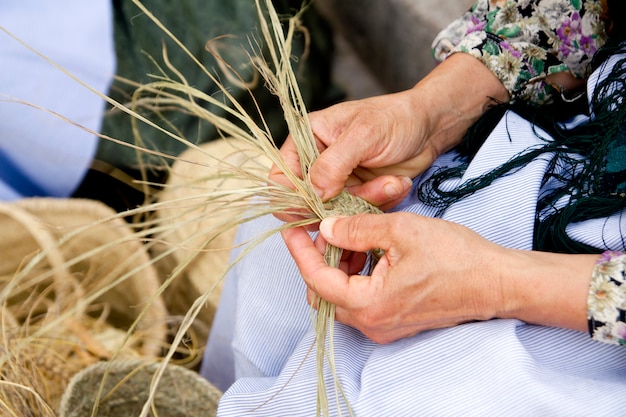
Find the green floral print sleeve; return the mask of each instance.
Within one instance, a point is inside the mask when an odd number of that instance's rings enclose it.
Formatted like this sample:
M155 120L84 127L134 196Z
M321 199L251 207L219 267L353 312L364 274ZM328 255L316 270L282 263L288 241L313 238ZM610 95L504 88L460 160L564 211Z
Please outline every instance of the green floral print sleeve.
M432 46L434 58L441 61L452 53L461 52L468 53L481 61L500 79L513 98L539 104L548 103L557 90L543 81L547 75L563 71L569 71L578 78L585 78L589 72L588 65L594 53L607 40L600 19L601 7L600 0L478 0L470 10L443 30L435 39Z
M593 339L611 344L626 345L626 290L626 254L622 252L607 251L601 255L594 269L588 295L588 315L589 331Z

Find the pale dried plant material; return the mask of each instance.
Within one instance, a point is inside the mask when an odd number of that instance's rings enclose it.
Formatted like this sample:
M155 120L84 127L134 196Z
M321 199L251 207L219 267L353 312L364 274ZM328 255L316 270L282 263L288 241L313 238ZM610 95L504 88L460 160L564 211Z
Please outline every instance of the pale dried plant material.
M245 222L278 212L298 214L309 213L299 220L254 238L215 281L214 287L241 257L246 256L255 244L286 228L311 225L331 215L349 215L364 212L379 213L378 209L360 199L345 192L327 202L321 201L314 192L308 176L309 169L319 154L293 68L291 44L299 26L299 14L282 21L276 13L270 0L255 0L259 15L262 40L270 56L267 63L263 57L261 44L250 40L256 55L250 57L270 90L279 97L289 131L297 146L301 164L299 172L294 172L282 158L272 139L268 126L263 122L258 124L213 73L211 69L205 68L165 26L138 0L132 0L137 7L154 21L201 69L221 90L220 96L209 95L190 86L183 75L168 62L166 49L163 56L166 67L148 84L138 85L131 104L125 105L102 95L114 107L131 115L134 123L145 123L205 155L207 160L194 162L199 167L206 166L207 177L203 180L215 183L238 178L248 185L234 188L199 189L197 194L156 202L124 214L125 216L158 211L160 216L147 218L136 226L135 239L145 241L147 249L165 242L167 247L145 263L150 266L185 248L205 248ZM180 135L167 121L161 126L140 115L138 108L149 109L158 112L162 109L178 109L215 125L220 133L237 149L237 143L242 143L249 158L248 163L221 161ZM341 391L333 360L333 337L334 305L319 299L315 319L318 377L317 415L329 416L325 369L329 370L334 386L336 409L340 413L342 400L351 415L351 409ZM174 358L211 294L210 288L193 302L163 358L162 365L154 374L149 395L140 416L149 416L157 385L165 373L166 364ZM184 259L180 259L167 278L140 312L138 320L181 275L194 258L192 254ZM198 224L209 218L213 219L208 230L200 228L184 239L167 239L182 225ZM267 180L267 167L272 164L282 170L291 183L289 187ZM327 246L326 260L329 265L338 266L341 253L339 248ZM24 276L37 271L37 262L28 263L20 272ZM207 110L207 104L223 110L234 122ZM129 277L129 272L110 282L109 290ZM121 243L114 240L93 251L91 255ZM183 159L150 151L154 155L184 163ZM78 262L84 255L64 262L62 266ZM67 314L59 317L55 324L69 319ZM211 213L197 209L203 206L211 206ZM141 145L128 145L142 153ZM127 145L112 138L100 136L104 139ZM92 300L97 297L87 292L86 299ZM256 108L257 114L263 115L262 109ZM202 186L191 183L184 187Z
M132 357L157 358L166 347L166 312L161 300L153 297L160 287L150 260L128 225L109 208L98 202L82 200L26 199L12 203L0 203L0 228L3 232L0 263L1 346L0 361L0 414L22 416L54 416L61 397L73 376L84 368L98 361Z
M99 405L98 415L109 416L123 416L134 417L140 414L148 393L146 387L150 386L154 374L159 368L160 364L154 361L148 361L141 359L130 359L114 362L99 362L86 368L73 378L62 399L59 409L60 417L81 417L90 415L96 388L104 381L102 400ZM153 403L152 415L156 417L214 417L221 393L196 372L180 366L170 365L163 377L161 386L157 387L156 399Z
M167 107L177 107L212 123L227 137L232 137L246 143L281 169L290 181L293 187L285 187L279 184L269 183L265 175L260 177L255 173L231 166L233 176L243 176L253 187L239 190L219 189L199 197L228 201L228 209L232 213L234 196L239 196L244 203L241 215L234 224L227 222L223 225L228 228L262 215L283 211L305 212L311 215L298 224L285 224L285 228L315 223L330 215L349 215L364 212L377 213L381 211L366 202L345 192L327 202L322 202L316 195L308 177L309 169L319 154L306 109L291 62L292 52L291 47L299 22L299 15L289 18L286 33L270 1L265 0L263 5L257 0L262 38L269 52L269 64L261 58L261 46L253 44L258 55L252 59L269 88L280 100L289 131L297 147L301 165L301 174L294 172L281 157L266 126L258 126L226 89L221 90L228 101L224 103L189 86L182 75L173 68L169 69L177 74L181 81L174 81L164 76L153 83L138 87L133 105L152 108ZM327 364L335 382L335 389L338 413L341 393L332 355L334 306L324 300L317 300L318 311L315 317L318 382L317 414L328 416L328 401L323 368ZM206 110L200 103L208 103L222 108L242 122L247 130ZM328 264L337 267L341 256L341 249L328 245L325 258ZM250 199L256 202L251 211L249 204ZM263 12L264 8L268 13L267 19Z

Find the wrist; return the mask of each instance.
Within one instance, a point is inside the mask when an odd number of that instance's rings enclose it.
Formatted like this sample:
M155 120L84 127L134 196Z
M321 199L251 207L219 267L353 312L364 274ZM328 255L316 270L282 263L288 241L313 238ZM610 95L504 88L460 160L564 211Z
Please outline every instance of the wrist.
M474 123L491 107L495 104L508 101L510 97L508 92L502 83L485 65L475 58L465 53L455 53L441 63L429 74L413 87L413 97L416 102L416 108L429 109L425 129L439 155L440 154L458 145L470 126Z
M499 275L501 295L497 316L501 318L514 318L533 324L587 331L587 296L596 255L571 255L532 251L510 250L506 261L501 264L504 268Z

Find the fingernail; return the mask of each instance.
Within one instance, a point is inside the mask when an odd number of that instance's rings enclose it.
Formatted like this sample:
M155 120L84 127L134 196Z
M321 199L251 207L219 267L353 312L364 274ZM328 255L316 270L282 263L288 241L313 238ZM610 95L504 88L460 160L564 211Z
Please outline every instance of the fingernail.
M330 217L322 220L319 226L319 230L322 236L327 240L331 240L334 238L333 229L337 219L336 217Z
M402 189L395 183L386 183L384 187L385 195L388 197L395 197L402 193Z
M410 189L413 185L413 181L410 177L406 176L401 176L400 178L405 188L406 189Z
M384 186L384 190L387 197L393 198L402 194L412 186L412 181L409 177L403 176L396 177L403 183L400 187L396 182L388 183Z

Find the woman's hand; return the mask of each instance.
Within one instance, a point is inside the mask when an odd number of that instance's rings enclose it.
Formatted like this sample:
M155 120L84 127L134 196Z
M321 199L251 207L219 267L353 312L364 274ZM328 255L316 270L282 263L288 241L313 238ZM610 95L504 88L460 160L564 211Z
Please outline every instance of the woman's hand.
M468 228L448 221L424 217L409 213L377 214L325 219L320 226L320 237L314 242L302 228L283 231L283 236L309 288L308 299L311 304L315 294L336 305L336 319L359 330L375 342L387 343L430 329L448 327L471 321L495 318L517 318L531 323L586 330L586 297L595 255L565 255L507 249L488 241ZM327 267L322 255L327 242L345 249L340 268ZM366 252L376 247L386 252L368 276L357 275L364 264Z
M326 200L338 194L343 188L379 207L390 208L399 203L411 187L410 177L429 165L439 153L430 146L422 144L416 137L425 136L421 132L424 127L423 115L412 102L411 91L341 103L321 111L311 113L308 117L321 154L309 171L312 184L319 196ZM289 136L281 149L281 154L292 170L301 176L299 159L293 139ZM287 185L287 179L277 167L273 167L270 174L271 180Z
M500 248L466 228L443 220L425 218L409 213L395 213L382 215L358 215L348 218L333 218L323 221L320 227L321 238L314 247L308 235L297 230L285 231L285 240L310 290L308 296L310 304L315 294L336 305L336 319L358 329L375 342L384 343L413 335L424 330L450 326L469 321L493 318L501 309L502 284L499 275L489 273ZM321 255L327 242L348 250L339 269L327 267ZM383 249L385 253L369 276L356 275L364 265L365 252L375 248Z
M498 79L479 61L467 54L455 54L439 65L412 89L397 93L337 104L327 109L310 114L310 122L321 154L309 171L312 184L323 201L332 198L344 188L375 205L387 209L399 203L408 191L408 178L413 178L429 167L439 155L458 144L468 128L496 100L508 100L508 93ZM281 150L282 157L294 172L301 175L299 158L292 138L288 137ZM289 186L287 178L276 166L270 171L270 180Z

